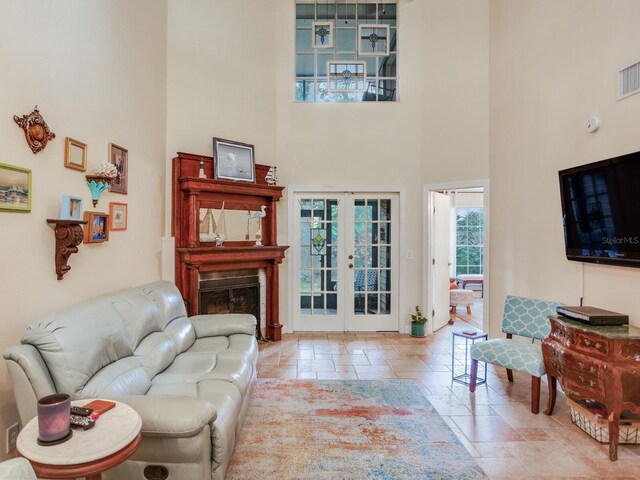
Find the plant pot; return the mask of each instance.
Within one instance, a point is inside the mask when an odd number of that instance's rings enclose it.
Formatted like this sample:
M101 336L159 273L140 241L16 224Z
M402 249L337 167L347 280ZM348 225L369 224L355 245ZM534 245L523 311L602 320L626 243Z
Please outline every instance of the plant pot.
M425 334L426 328L426 323L421 323L411 322L411 336L414 337L424 337L427 335Z

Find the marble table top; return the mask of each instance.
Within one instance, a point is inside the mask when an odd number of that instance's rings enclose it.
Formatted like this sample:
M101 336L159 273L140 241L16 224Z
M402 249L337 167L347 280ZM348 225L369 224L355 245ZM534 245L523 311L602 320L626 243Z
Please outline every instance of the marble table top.
M50 465L76 465L99 460L117 452L125 447L135 439L141 430L142 422L138 413L126 404L116 401L116 406L100 416L93 428L87 430L73 429L73 436L66 442L51 446L41 446L37 444L38 430L37 416L31 420L20 432L17 441L17 448L21 455L34 462ZM81 406L90 403L90 398L72 402L72 404Z

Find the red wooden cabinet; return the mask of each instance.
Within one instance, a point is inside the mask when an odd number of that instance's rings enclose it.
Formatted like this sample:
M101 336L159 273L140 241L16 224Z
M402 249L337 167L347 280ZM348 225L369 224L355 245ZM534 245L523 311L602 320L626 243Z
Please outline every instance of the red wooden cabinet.
M213 179L213 157L181 153L173 159L172 180L172 233L175 238L176 252L175 259L176 283L182 294L190 315L200 314L199 297L199 286L201 274L205 272L250 269L263 269L266 273L266 337L271 340L280 340L282 326L279 321L279 267L289 246L277 246L277 203L281 198L284 187L267 185L264 179L269 167L264 165L256 165L256 183L225 181ZM200 242L200 208L221 209L224 203L225 210L261 211L261 206L266 206L266 215L262 220L262 246L256 246L253 240L225 241L222 246L216 246L214 242ZM202 161L207 178L198 178Z
M609 455L611 460L617 460L617 452L620 415L624 409L640 415L640 329L632 326L592 326L559 316L550 317L551 325L551 333L542 343L543 356L552 392L547 413L552 414L555 399L556 379L560 381L566 395L574 401L591 400L602 404L606 409L609 426Z

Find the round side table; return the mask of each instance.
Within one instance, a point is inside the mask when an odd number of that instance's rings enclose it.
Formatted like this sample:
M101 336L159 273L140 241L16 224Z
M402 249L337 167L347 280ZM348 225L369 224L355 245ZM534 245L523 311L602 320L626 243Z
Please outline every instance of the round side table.
M37 417L28 422L19 434L17 441L17 454L29 460L34 470L39 477L54 479L69 479L85 477L89 480L100 480L103 472L120 464L136 451L140 443L142 422L138 413L126 404L115 402L116 406L102 415L96 422L95 426L88 430L74 429L72 437L66 442L51 446L41 446L37 444L38 430ZM92 401L90 399L71 402L80 406Z

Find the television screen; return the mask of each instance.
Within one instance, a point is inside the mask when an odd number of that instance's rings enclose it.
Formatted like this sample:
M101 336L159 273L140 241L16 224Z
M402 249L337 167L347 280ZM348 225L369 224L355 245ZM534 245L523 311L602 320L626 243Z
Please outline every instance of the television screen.
M588 262L614 264L640 267L640 151L618 157L559 171L566 253L568 259Z

